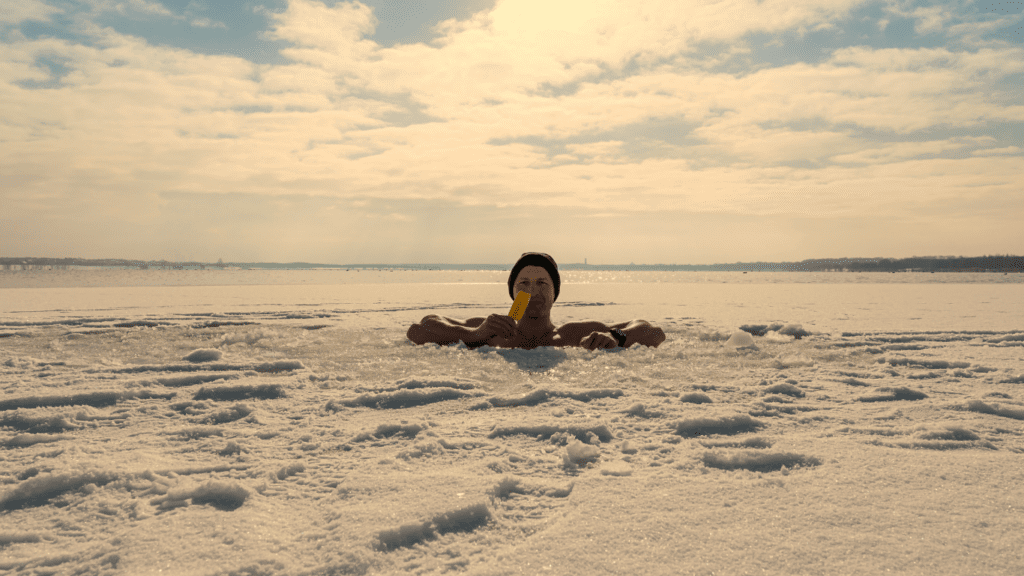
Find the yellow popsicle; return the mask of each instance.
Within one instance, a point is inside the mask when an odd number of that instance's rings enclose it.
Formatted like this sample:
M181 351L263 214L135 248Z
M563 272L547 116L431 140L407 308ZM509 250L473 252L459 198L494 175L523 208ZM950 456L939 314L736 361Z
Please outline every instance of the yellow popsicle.
M508 315L518 322L524 314L530 299L530 294L524 291L519 291L515 299Z

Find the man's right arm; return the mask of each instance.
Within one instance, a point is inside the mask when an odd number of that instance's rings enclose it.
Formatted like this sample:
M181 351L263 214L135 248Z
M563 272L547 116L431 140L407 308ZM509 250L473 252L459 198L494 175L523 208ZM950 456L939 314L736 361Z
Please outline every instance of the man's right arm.
M411 325L407 333L407 338L418 345L429 343L436 343L443 346L452 344L462 341L469 347L477 347L485 344L489 338L482 338L475 332L475 328L435 315L428 315L422 319L420 323Z

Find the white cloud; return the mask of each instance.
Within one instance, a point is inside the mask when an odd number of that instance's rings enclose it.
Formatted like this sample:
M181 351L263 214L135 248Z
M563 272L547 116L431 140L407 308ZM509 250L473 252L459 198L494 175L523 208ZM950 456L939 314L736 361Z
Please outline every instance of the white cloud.
M582 144L570 144L566 146L572 153L579 156L590 157L599 160L615 162L621 154L623 141L602 141Z
M7 23L14 24L26 21L50 21L50 15L62 12L60 9L49 5L39 0L0 0L0 23Z
M186 50L154 46L104 27L83 25L95 46L48 38L0 43L0 96L5 135L0 144L0 172L6 176L4 202L20 213L65 211L66 217L95 210L143 227L159 220L162 208L154 200L168 193L287 195L455 201L464 206L492 206L497 202L543 208L591 207L603 214L637 210L653 215L673 211L713 214L863 217L881 211L910 213L938 197L962 203L1021 188L1018 147L999 146L994 137L932 138L917 142L890 142L871 134L902 134L939 127L976 127L988 122L1024 121L1024 108L996 89L996 82L1024 71L1024 51L1017 47L882 49L859 46L836 49L825 62L782 65L738 75L710 69L751 54L742 37L756 31L781 34L826 28L864 2L847 1L581 2L504 1L466 22L442 22L440 41L383 48L368 39L380 23L362 3L291 1L266 36L287 42L285 65L256 65L234 56L203 56ZM36 60L60 54L70 71L57 89L30 90L25 81L45 82L50 75ZM135 1L101 6L168 16L156 2ZM381 221L418 223L424 216L393 208L380 213ZM917 11L915 17L947 29L948 10ZM931 158L961 149L967 158Z
M76 15L80 25L82 25L87 29L93 27L92 19L106 13L115 13L121 16L133 19L159 17L180 20L183 16L176 15L157 0L83 0L75 7L83 11Z
M225 24L221 22L212 20L204 17L205 18L196 18L192 19L190 23L192 27L213 28L226 28Z
M171 12L159 2L144 0L128 0L117 5L117 11L121 13L135 12L139 13L166 16L174 16Z
M936 32L940 32L943 28L946 22L952 18L949 8L945 6L923 6L915 9L910 15L917 19L915 30L918 34L922 34Z
M104 12L115 12L124 16L150 15L157 16L172 17L175 15L159 2L148 0L86 0L85 4L89 6L94 15Z
M336 67L353 64L356 59L366 58L374 52L377 44L362 37L372 34L378 23L370 8L360 3L339 2L333 7L328 7L318 1L291 1L285 11L274 16L275 23L269 35L273 38L291 42L297 47L281 50L284 55L300 62L333 62Z
M1004 155L1016 155L1018 156L1024 153L1024 149L1016 146L1011 146L1007 147L977 150L972 152L972 155L979 156Z
M949 150L954 150L964 147L966 143L960 143L949 140L939 141L891 143L867 149L861 149L851 153L831 156L830 160L840 163L859 163L863 164L876 163L889 163L919 156L926 155L940 154Z

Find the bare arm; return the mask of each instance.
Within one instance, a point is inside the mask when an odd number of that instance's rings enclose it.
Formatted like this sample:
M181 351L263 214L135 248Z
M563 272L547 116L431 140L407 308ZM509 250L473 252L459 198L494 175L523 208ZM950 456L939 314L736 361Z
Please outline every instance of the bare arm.
M629 347L635 344L641 344L651 347L656 347L666 340L664 332L661 328L652 325L644 320L637 319L613 324L607 324L597 321L589 321L567 324L572 327L573 332L579 335L581 341L593 332L606 333L612 329L621 329L627 338L624 347ZM579 345L578 341L573 345Z
M480 325L473 318L464 323L436 315L428 315L422 319L420 323L412 325L407 333L407 338L418 345L429 343L436 343L440 345L449 345L461 341L472 347L483 345L488 339L480 337L472 326L473 324Z
M635 343L642 344L651 347L658 347L666 338L663 330L643 320L632 320L622 331L627 335L626 348Z

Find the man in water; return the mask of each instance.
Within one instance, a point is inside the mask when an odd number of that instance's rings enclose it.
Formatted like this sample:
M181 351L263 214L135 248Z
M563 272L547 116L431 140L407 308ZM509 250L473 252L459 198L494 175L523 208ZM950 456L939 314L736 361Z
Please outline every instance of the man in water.
M434 343L448 345L462 341L471 349L484 345L496 347L533 349L539 346L578 346L589 350L613 348L617 346L628 347L637 343L655 347L665 340L664 331L640 319L609 325L596 321L570 322L556 328L550 318L550 310L560 291L560 277L554 260L546 253L528 252L523 254L511 270L508 282L509 293L512 298L521 290L531 295L524 316L517 322L506 314L492 314L485 318L477 317L463 321L430 314L408 329L407 338L416 344Z

